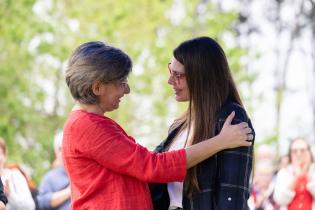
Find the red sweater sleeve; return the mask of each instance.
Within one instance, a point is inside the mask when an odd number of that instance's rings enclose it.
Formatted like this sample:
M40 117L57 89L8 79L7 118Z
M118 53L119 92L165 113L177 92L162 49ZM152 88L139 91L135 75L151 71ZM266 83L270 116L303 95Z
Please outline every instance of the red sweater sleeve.
M94 123L87 127L85 125L85 130L81 130L83 134L81 138L79 148L80 152L90 158L93 159L106 168L116 172L122 174L134 177L142 181L149 182L162 182L183 181L186 174L186 154L184 149L165 153L155 153L148 150L144 147L138 144L121 129L118 125L108 118L105 118Z

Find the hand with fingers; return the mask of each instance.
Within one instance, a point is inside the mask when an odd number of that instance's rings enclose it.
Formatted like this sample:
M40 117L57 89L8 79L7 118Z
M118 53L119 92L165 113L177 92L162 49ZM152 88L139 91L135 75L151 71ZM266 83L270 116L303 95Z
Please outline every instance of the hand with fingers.
M252 141L254 137L252 131L252 130L246 122L242 122L238 124L234 125L231 124L233 119L235 116L235 112L233 111L227 118L219 135L223 138L221 143L227 148L233 148L243 146L250 146L252 145Z
M0 203L0 210L5 210L5 205L1 200Z

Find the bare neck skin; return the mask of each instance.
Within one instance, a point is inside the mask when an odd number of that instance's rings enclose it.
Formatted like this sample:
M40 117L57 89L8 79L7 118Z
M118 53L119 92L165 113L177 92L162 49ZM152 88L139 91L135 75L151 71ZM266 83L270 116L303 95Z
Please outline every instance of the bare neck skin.
M99 104L87 104L77 103L72 110L72 111L79 110L83 110L87 112L96 113L94 114L104 115L105 111L105 110L101 108Z

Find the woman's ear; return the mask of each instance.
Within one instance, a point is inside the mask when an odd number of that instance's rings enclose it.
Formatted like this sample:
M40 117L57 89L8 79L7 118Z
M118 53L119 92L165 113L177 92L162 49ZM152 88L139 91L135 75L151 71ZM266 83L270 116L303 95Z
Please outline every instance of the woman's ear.
M92 86L92 90L93 92L96 96L100 95L101 86L101 82L100 81L97 81L93 82Z

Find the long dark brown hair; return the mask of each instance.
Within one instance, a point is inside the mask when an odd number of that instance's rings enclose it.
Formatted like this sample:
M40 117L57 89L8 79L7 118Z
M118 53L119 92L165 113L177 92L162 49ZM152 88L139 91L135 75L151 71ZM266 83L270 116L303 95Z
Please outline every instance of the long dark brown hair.
M229 66L224 51L216 41L208 37L198 37L181 43L173 52L174 58L182 64L184 65L186 78L190 97L188 109L184 115L175 121L171 128L171 129L181 124L188 129L189 132L192 127L192 144L195 144L199 142L212 137L215 136L215 127L218 116L223 105L229 100L233 101L242 106L241 100L230 71ZM196 166L188 170L185 181L185 192L189 197L192 193L200 191L197 178Z

